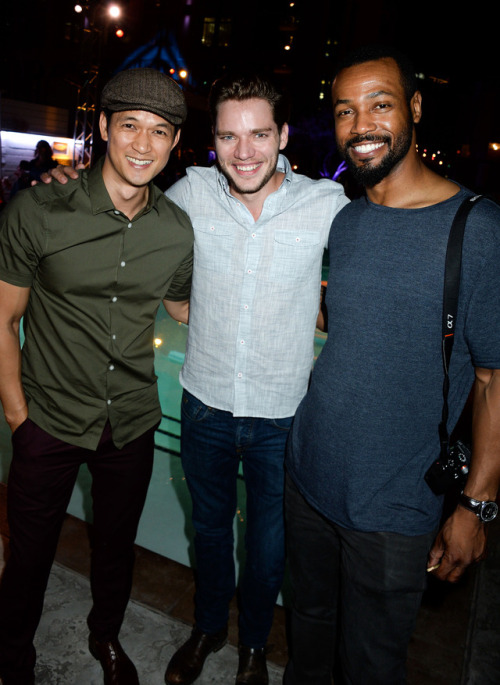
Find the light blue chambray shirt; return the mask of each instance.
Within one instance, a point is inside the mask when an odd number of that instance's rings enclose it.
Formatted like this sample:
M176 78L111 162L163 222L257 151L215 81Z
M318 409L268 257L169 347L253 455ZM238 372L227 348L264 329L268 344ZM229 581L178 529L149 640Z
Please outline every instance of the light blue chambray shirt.
M186 175L167 191L166 195L188 214L193 224L195 236L194 261L186 358L180 374L181 385L207 405L230 412L235 416L278 418L292 416L306 391L313 361L315 326L319 305L322 259L332 221L337 212L348 202L341 185L326 179L316 181L292 172L288 160L280 154L278 168L286 174L279 189L267 197L260 217L256 222L248 209L230 193L226 178L214 167L189 167Z

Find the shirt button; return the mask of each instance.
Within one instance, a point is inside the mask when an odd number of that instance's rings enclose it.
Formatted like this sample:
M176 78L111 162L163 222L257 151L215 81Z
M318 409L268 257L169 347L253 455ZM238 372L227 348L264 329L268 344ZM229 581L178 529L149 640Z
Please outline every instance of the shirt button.
M110 399L107 400L107 405L110 405L112 402L112 400Z
M252 238L256 238L256 234L254 233L252 233L251 236Z
M243 375L240 371L237 375L238 378L242 378L242 374Z
M127 264L126 263L125 261L121 261L120 266L123 267Z
M112 334L112 337L111 335L112 340L116 340L116 334Z
M128 226L129 229L132 228L133 225L131 221L130 223L129 221Z
M119 211L115 209L114 212L115 215L119 215L120 213Z
M240 340L240 344L243 345L245 344L245 341L244 340Z
M117 296L113 296L111 300L113 303L117 301L118 297L117 299Z
M113 371L115 368L113 364L110 364L108 368L111 371Z
M248 269L247 272L248 274L252 274L253 273L251 269Z
M248 310L249 306L246 304L243 306L244 310Z

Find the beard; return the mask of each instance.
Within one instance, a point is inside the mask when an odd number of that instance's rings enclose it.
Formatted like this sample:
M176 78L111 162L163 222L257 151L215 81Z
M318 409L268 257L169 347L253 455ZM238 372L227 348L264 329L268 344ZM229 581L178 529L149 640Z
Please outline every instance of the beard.
M226 178L230 188L240 194L251 194L259 192L273 177L277 170L278 158L278 152L272 160L264 176L257 183L257 185L248 187L238 185L238 179L233 176L224 166L217 162L218 167L220 171Z
M410 120L404 130L396 137L392 146L390 136L377 136L369 134L361 136L357 136L344 145L340 151L355 181L366 187L370 188L376 185L389 175L393 169L407 154L412 144L413 128L413 122ZM350 148L354 145L361 144L368 142L384 142L389 146L389 150L382 160L376 164L372 164L370 159L360 165L353 160L350 155Z

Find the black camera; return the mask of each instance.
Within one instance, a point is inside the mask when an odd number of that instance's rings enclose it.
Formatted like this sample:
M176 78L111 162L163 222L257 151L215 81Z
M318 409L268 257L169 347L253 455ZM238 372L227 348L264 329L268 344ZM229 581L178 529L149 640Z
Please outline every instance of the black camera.
M458 439L454 444L449 447L447 456L438 458L431 466L425 474L425 480L434 493L438 495L443 494L453 486L457 488L459 491L463 490L468 474L471 455L470 449Z

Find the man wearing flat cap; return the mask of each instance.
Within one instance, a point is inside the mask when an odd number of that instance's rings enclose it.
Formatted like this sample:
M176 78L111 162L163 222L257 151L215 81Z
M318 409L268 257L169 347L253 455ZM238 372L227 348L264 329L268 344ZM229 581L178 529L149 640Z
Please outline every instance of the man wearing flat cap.
M191 279L193 235L189 218L153 185L153 178L162 170L179 138L179 128L187 114L182 90L168 76L151 69L136 69L119 73L104 87L101 100L100 131L108 149L96 166L64 185L37 186L19 193L2 214L0 226L0 400L12 433L13 455L8 484L8 520L10 531L10 554L0 586L0 676L4 685L34 684L35 650L33 641L42 611L44 594L62 523L80 465L86 462L92 476L93 518L91 572L92 608L88 617L90 653L102 663L105 685L131 685L139 682L135 667L120 645L118 636L130 593L133 564L133 546L152 470L155 430L161 418L154 367L154 322L161 300L174 318L186 320ZM21 353L19 332L23 316L25 342Z

